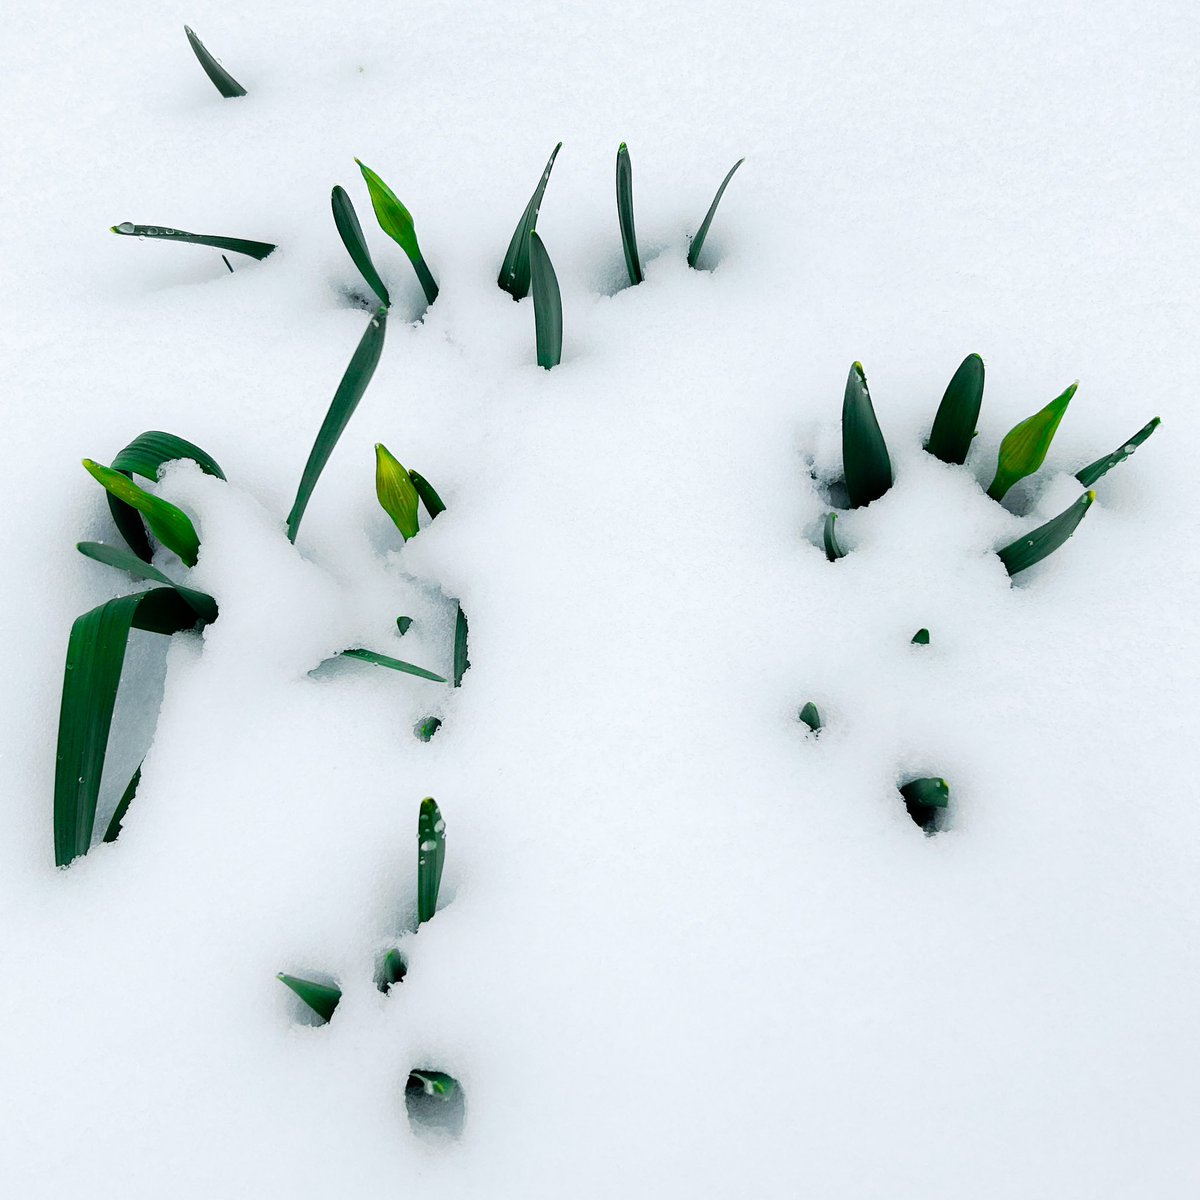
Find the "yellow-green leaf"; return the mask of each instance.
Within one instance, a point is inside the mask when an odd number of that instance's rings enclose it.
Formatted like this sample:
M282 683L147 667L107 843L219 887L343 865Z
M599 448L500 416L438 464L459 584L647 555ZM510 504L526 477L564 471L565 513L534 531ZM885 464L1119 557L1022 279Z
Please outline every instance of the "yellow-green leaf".
M380 442L375 445L376 459L376 490L379 503L395 524L405 541L414 536L419 530L418 512L419 496L406 469Z
M996 474L988 490L988 495L999 502L1015 483L1037 471L1043 463L1057 429L1078 386L1077 380L1040 411L1014 427L1005 437L1000 446Z
M89 459L83 459L83 466L109 493L143 514L151 530L163 545L175 552L186 565L195 566L200 543L192 522L182 510L164 500L145 491L120 471L100 465Z

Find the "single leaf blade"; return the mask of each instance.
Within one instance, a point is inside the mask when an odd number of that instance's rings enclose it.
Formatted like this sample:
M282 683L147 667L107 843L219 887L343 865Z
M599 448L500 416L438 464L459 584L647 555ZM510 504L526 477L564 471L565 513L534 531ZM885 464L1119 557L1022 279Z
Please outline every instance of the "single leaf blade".
M928 629L923 627L916 632L910 640L910 644L925 646L930 644L930 633Z
M1137 448L1148 439L1161 422L1156 416L1118 449L1083 468L1076 474L1076 478L1085 488L1090 488L1110 470L1132 455Z
M535 323L536 351L538 365L548 370L559 364L561 360L563 321L561 295L552 263L536 230L530 233L530 260Z
M644 277L637 248L633 209L631 160L625 143L621 143L617 153L616 166L616 193L618 216L623 250L631 285L641 283Z
M189 43L198 61L213 84L224 98L235 98L247 95L246 90L212 55L191 29L185 25L184 29Z
M1008 544L997 552L1010 577L1035 565L1064 544L1070 537L1083 519L1095 498L1094 491L1089 490L1063 512L1048 522Z
M836 537L835 526L837 514L832 512L826 515L823 530L823 537L824 549L827 560L832 563L846 556L845 552L841 547Z
M499 287L508 292L516 302L529 294L531 282L529 235L535 228L545 190L557 155L562 146L560 141L554 149L547 163L538 185L526 206L514 232L500 270L497 281Z
M448 683L446 678L410 663L363 648L351 648L340 652L338 656L356 659L439 683Z
M688 266L694 269L698 269L698 260L713 219L726 188L735 173L746 159L742 158L738 160L725 176L716 193L703 220L699 229L691 242L687 257Z
M142 765L140 763L120 799L115 809L102 839L104 843L111 843L116 841L122 829L124 820L132 801L135 797L141 779Z
M131 236L145 239L175 241L237 252L259 260L265 259L277 248L275 244L246 239L214 235L196 234L165 226L141 225L130 222L123 222L110 228L111 232L124 236Z
M83 459L84 467L108 492L143 515L151 530L163 545L177 554L186 565L194 566L197 560L200 543L193 524L187 514L169 502L147 492L136 484L125 473L98 464L89 459Z
M944 462L960 465L964 463L977 427L984 389L985 370L982 358L974 352L965 358L950 381L937 411L925 449Z
M986 493L996 501L1000 501L1014 484L1038 470L1043 463L1057 429L1078 386L1077 380L1041 410L1017 425L1005 437L1000 445L996 473Z
M945 780L940 778L928 777L912 780L899 788L909 814L913 821L927 833L931 834L937 832L941 817L949 802L949 788Z
M376 493L380 505L392 520L405 542L419 533L419 495L407 471L382 443L377 443L375 447L376 457Z
M818 708L814 702L810 701L805 703L798 713L799 718L815 735L822 730L822 723Z
M433 304L437 297L439 289L424 259L418 244L413 218L407 209L379 175L359 160L355 159L366 182L374 210L381 229L402 248L412 264L423 289L428 304Z
M453 687L460 687L464 676L470 665L468 654L468 622L460 604L456 610L453 662Z
M431 520L435 518L442 512L446 510L446 506L433 486L420 473L410 469L408 473L412 483Z
M175 589L193 610L201 623L208 624L216 620L219 612L216 602L211 596L176 583L164 573L142 559L130 550L97 542L80 542L76 547L84 556L126 572L138 578L164 584Z
M315 1013L326 1023L331 1020L342 996L341 990L336 987L282 973L275 976L290 989Z
M891 488L893 477L889 454L873 406L861 363L855 362L850 369L845 391L842 414L843 461L846 486L852 507L863 507L878 499Z
M418 925L431 919L436 911L445 857L445 823L436 802L430 797L426 797L420 804L418 823Z
M355 210L349 196L341 186L334 186L331 195L331 206L336 226L344 246L365 281L385 308L390 306L390 296L374 264Z

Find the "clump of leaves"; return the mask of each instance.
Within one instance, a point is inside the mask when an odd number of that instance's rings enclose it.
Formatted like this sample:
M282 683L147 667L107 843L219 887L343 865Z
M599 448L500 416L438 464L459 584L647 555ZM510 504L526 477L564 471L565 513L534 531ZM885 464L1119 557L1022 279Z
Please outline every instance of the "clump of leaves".
M822 723L818 708L813 701L804 703L798 714L799 720L807 726L815 734L819 733L822 728Z
M276 977L289 988L326 1024L331 1020L342 996L341 990L335 986L324 984L283 973L279 973Z
M632 188L632 168L627 146L622 142L619 147L616 162L616 194L619 223L624 255L631 284L641 283L644 277L638 252L634 222Z
M531 269L529 239L536 226L542 200L557 154L563 145L560 141L553 150L538 184L525 209L512 237L497 279L498 286L518 301L529 294L531 283Z
M698 231L691 242L687 257L688 266L697 270L700 254L717 208L732 177L746 159L742 158L737 161L725 176L717 191L703 220Z
M404 251L411 263L425 294L428 305L434 303L439 293L438 286L421 252L415 232L415 225L411 214L381 177L363 163L356 159L367 185L379 225Z
M426 797L420 804L418 823L418 925L430 920L436 912L445 855L445 823L436 802L430 797Z
M1149 438L1161 422L1159 417L1155 417L1118 449L1083 468L1076 474L1076 478L1085 488L1090 488L1111 469L1133 454L1136 449Z
M986 493L993 499L1000 502L1015 483L1037 471L1043 463L1057 429L1078 386L1077 380L1044 408L1014 427L1005 437L1000 446L996 473Z
M944 462L960 465L964 463L977 427L984 389L985 372L982 358L977 354L970 354L963 361L949 383L935 417L925 449Z
M174 241L200 245L237 252L259 260L265 259L277 248L275 244L246 239L214 235L195 234L170 227L151 225L141 225L130 222L123 222L110 228L111 232L120 235L148 239Z
M927 777L913 780L901 786L899 790L904 798L907 810L914 822L928 834L938 832L949 802L949 789L945 779Z
M996 552L1011 577L1035 565L1063 545L1070 537L1083 519L1095 498L1095 491L1089 490L1063 512L1048 522L1008 544Z
M883 495L892 487L893 477L889 454L875 413L861 363L854 362L849 372L844 397L842 415L843 464L846 485L852 507L864 507Z
M537 365L550 370L561 362L563 325L561 294L552 261L535 229L529 236L531 274L534 308Z
M165 500L146 491L133 482L125 473L100 465L89 459L82 459L83 466L109 493L124 504L142 514L150 529L164 546L176 553L187 566L194 566L197 560L200 542L192 521L181 509Z

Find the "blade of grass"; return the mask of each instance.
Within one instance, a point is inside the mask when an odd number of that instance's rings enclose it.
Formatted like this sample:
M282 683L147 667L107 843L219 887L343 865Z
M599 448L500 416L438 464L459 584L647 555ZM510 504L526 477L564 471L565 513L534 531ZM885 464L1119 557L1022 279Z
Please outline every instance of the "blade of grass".
M140 783L143 763L139 765L121 797L104 834L102 839L104 843L111 843L116 841L122 829L124 819Z
M428 304L432 305L437 298L439 290L419 248L412 216L388 186L378 175L359 160L355 159L366 182L378 222L385 233L400 245L410 260L425 294Z
M418 925L431 919L436 911L445 857L445 823L436 802L429 796L420 803L418 823Z
M1043 463L1057 429L1078 386L1077 380L1044 408L1010 430L1001 443L995 476L986 493L996 501L1001 501L1013 484L1037 471Z
M713 218L727 186L734 174L746 159L742 158L738 160L725 176L719 187L698 231L692 240L687 257L688 266L697 270L698 260Z
M835 530L835 525L838 514L830 512L825 519L823 533L824 550L828 561L832 563L844 557L845 552L837 541Z
M218 607L213 597L177 583L162 572L127 549L96 542L80 542L76 547L79 552L89 558L124 571L138 578L164 584L175 589L193 610L202 624L210 624L218 618Z
M303 979L280 972L276 977L296 994L304 1003L326 1023L331 1020L342 996L341 990L337 987Z
M1064 544L1079 525L1095 498L1094 491L1089 490L1063 512L1048 522L1000 549L997 553L1011 577L1035 565Z
M185 34L194 53L200 64L211 81L224 98L237 98L247 94L246 90L212 55L191 29L185 25Z
M844 396L842 416L842 435L845 482L852 507L864 507L883 495L892 487L893 477L889 454L875 414L861 363L855 362L850 369Z
M1160 423L1160 418L1155 417L1118 449L1085 467L1076 474L1076 479L1085 487L1091 487L1111 469L1125 460L1144 442L1151 436Z
M354 648L341 651L338 656L356 659L440 683L448 683L446 678L412 664L362 648Z
M265 259L278 247L274 244L246 239L221 236L196 234L164 226L140 225L129 222L110 227L111 232L124 236L183 242L237 252L259 260Z
M632 190L632 167L626 144L622 142L619 147L616 162L616 192L618 216L624 255L631 285L641 283L644 277L638 254L634 222Z
M447 508L436 491L423 476L414 470L409 469L408 474L413 485L432 520Z
M529 237L532 286L534 309L537 361L539 366L549 370L561 362L563 321L560 289L551 260L535 229Z
M98 464L89 459L83 459L83 467L110 493L143 515L152 532L165 547L175 552L187 566L195 566L200 545L198 536L190 519L182 510L166 501L145 491L122 472Z
M806 725L814 733L819 733L822 728L822 724L818 708L813 702L809 701L799 710L799 720Z
M970 354L963 361L950 381L937 411L925 450L945 462L960 465L964 463L977 427L984 389L985 371L983 360L978 354Z
M407 471L382 443L377 443L375 447L376 459L376 493L380 505L393 521L405 542L419 533L419 519L418 515L419 495Z
M363 278L385 308L390 307L390 296L374 264L352 201L344 189L335 185L331 194L331 205L336 227L344 245Z
M109 733L130 631L133 627L165 635L193 628L197 622L196 614L174 589L160 588L111 600L78 617L72 627L66 657L58 734L54 800L54 836L56 865L65 866L90 848Z
M529 236L536 226L542 200L557 154L563 145L559 142L550 156L540 180L518 223L511 240L497 279L498 286L512 295L517 302L529 294L531 279Z
M295 542L300 523L317 482L334 448L366 390L374 373L382 351L386 331L387 309L380 309L371 318L365 331L339 384L307 460L294 503L287 520L287 534L290 541Z
M456 611L453 662L453 686L457 688L461 685L464 674L470 666L468 655L468 622L460 604Z

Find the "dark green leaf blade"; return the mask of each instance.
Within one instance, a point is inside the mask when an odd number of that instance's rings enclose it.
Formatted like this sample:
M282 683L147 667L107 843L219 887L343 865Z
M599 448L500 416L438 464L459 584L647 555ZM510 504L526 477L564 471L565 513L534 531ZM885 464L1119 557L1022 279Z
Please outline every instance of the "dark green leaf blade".
M814 733L819 733L822 727L822 723L818 708L813 702L809 701L799 710L799 720L806 725Z
M412 483L432 520L447 509L437 492L425 478L414 470L410 469L408 473Z
M339 657L348 657L384 667L439 683L448 683L446 678L412 664L363 648L351 648L340 652Z
M940 778L927 777L913 780L901 786L899 790L904 798L907 810L912 820L928 834L936 833L942 816L949 803L949 789L945 780Z
M930 633L928 629L923 627L916 632L910 640L910 644L926 646L930 644Z
M436 911L445 857L445 823L436 802L430 797L426 797L420 804L418 823L418 925L432 919Z
M828 561L832 563L844 557L845 553L836 539L835 525L837 518L837 514L832 512L826 515L823 530L823 538L825 554Z
M124 820L132 801L135 797L141 779L142 765L140 763L120 799L112 816L102 839L104 843L111 843L116 841L122 829Z
M687 257L688 266L697 270L698 260L713 218L727 186L735 173L746 159L742 158L738 160L726 175L719 187L698 231L692 240Z
M202 624L209 624L216 620L218 615L218 607L214 598L206 594L179 584L132 552L121 547L94 542L80 542L76 547L79 552L94 560L127 572L135 577L167 585L175 589L194 611Z
M342 996L341 990L334 986L323 984L282 973L275 976L296 994L304 1003L326 1023L331 1020Z
M415 232L415 225L411 214L381 177L359 160L355 159L366 182L379 225L402 248L409 259L430 305L437 299L439 289L421 253Z
M537 361L539 366L549 370L561 362L563 319L560 289L551 260L535 229L529 236L532 289L533 294Z
M185 33L193 52L211 81L224 98L237 98L247 94L246 90L212 55L191 29L185 25Z
M616 193L619 224L624 255L631 284L635 285L643 281L644 277L638 253L634 222L632 188L632 171L630 157L625 143L621 143L617 154L616 165Z
M130 477L122 472L98 464L89 459L83 459L84 467L108 492L143 515L151 530L163 545L177 554L186 565L194 566L197 560L200 542L190 518L181 509L165 500L146 491L133 482Z
M937 411L925 450L944 462L960 465L964 463L977 427L984 389L985 371L983 360L978 354L972 353L965 358L950 381Z
M1094 491L1089 490L1063 512L1048 522L1000 549L997 553L1011 577L1035 565L1064 544L1074 532L1095 499Z
M540 207L557 154L563 145L560 141L553 150L538 184L525 209L512 237L497 279L498 286L509 293L516 302L529 294L531 279L529 235L535 229Z
M336 226L344 245L363 278L385 308L390 306L390 296L373 262L357 215L350 198L342 187L336 185L331 192L331 206Z
M370 382L382 352L386 331L387 309L380 309L372 317L342 377L307 460L294 503L287 520L287 533L290 541L295 542L300 523L320 475Z
M842 435L845 482L852 507L864 507L883 495L892 487L893 477L889 454L874 409L861 363L855 362L850 369L844 396L842 416Z
M265 259L277 248L276 244L267 243L253 240L213 235L196 234L165 226L145 225L124 222L110 228L113 233L147 239L174 241L200 245L237 252L259 260Z
M999 449L997 469L987 494L999 503L1014 484L1038 470L1044 461L1057 429L1078 386L1077 380L1041 410L1017 425L1005 436Z
M453 686L457 688L461 685L463 677L470 666L468 655L468 622L460 604L456 611L453 663Z
M1111 469L1125 460L1143 443L1148 439L1161 422L1159 417L1155 417L1118 449L1085 467L1076 474L1076 479L1085 487L1091 487Z

